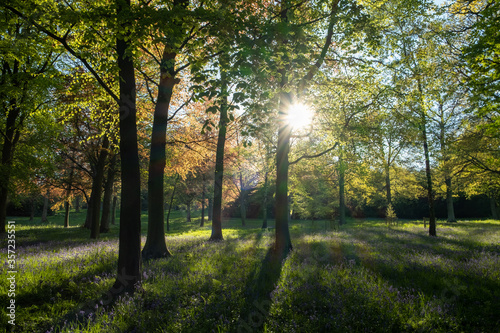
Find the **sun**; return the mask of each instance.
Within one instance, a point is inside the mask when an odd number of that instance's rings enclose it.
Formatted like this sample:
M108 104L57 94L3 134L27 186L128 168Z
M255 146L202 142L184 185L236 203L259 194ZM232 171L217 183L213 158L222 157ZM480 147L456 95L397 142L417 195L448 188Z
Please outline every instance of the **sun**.
M306 105L302 103L293 103L288 110L288 114L287 118L288 122L293 129L298 130L303 129L311 125L313 116L313 111Z

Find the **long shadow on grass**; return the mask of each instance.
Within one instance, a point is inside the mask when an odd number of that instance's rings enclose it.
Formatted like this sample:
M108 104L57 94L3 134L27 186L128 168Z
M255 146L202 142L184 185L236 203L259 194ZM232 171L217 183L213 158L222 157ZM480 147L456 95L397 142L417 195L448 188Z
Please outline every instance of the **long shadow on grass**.
M280 277L282 269L283 257L276 254L272 246L268 251L258 270L253 273L248 277L244 292L245 302L240 311L239 320L230 331L233 332L259 332L263 330L263 325L267 318L271 307L271 293L275 288L276 284Z
M445 269L440 266L448 264L439 261L440 255L456 262L452 265L457 265L471 258L475 249L482 249L475 242L468 240L459 240L440 238L432 238L405 230L396 230L401 233L416 236L413 240L402 240L388 236L385 240L381 237L363 238L374 249L385 255L378 258L367 258L366 253L371 251L356 244L354 258L364 266L369 269L379 273L384 280L397 287L407 289L414 289L413 293L421 292L429 298L436 298L442 301L445 307L450 307L452 312L461 322L461 326L468 331L491 329L498 327L497 310L500 306L500 284L498 280L490 277L482 276L481 268L477 267L475 271L469 271L474 266L464 264L463 268ZM416 249L424 251L412 255L430 255L428 263L409 262L404 254L406 250L400 251L399 246L409 250ZM442 247L442 244L457 245L465 249L454 250ZM381 236L375 230L371 230L376 236ZM390 242L389 244L380 244L381 241ZM353 234L355 239L357 234Z

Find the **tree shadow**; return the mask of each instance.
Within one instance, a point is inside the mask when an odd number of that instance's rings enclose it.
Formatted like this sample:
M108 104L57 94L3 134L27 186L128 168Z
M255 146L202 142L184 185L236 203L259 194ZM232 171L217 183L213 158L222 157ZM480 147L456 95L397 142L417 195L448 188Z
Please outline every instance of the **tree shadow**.
M268 250L266 255L259 268L249 275L243 292L245 301L240 310L239 319L230 329L231 332L260 332L264 330L264 324L271 308L272 303L271 294L275 288L281 274L284 257L276 252L273 246Z

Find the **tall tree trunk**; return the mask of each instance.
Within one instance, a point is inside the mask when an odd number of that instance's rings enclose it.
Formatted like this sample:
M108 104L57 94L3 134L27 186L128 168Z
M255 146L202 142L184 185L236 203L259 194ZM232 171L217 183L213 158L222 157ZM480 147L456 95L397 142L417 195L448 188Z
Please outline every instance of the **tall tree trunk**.
M179 81L175 76L175 64L176 52L172 49L170 45L165 45L161 62L160 69L161 74L158 89L158 96L155 108L154 114L149 165L148 194L148 231L146 243L142 253L143 257L148 259L166 257L171 255L167 247L165 239L164 220L164 171L166 164L166 154L165 150L166 142L166 135L169 107L174 87ZM174 5L178 4L174 1Z
M282 90L280 93L279 110L279 122L278 139L276 159L277 172L276 185L276 196L275 217L276 221L275 230L275 251L278 256L285 256L292 248L291 240L289 230L289 218L288 189L289 153L290 145L291 127L287 119L288 109L291 104L291 94L283 90L287 83L286 73L282 73L282 80L281 84Z
M342 225L346 223L345 194L345 164L344 162L342 148L339 157L339 212L339 225Z
M92 186L92 198L91 205L92 203L91 216L91 230L90 239L96 239L99 237L101 201L102 191L104 179L105 169L107 157L108 156L109 140L105 137L100 151L98 157L95 169Z
M266 229L268 226L267 215L268 215L267 211L268 199L268 173L266 170L265 174L264 183L264 193L262 206L263 208L263 218L262 229Z
M44 223L48 222L47 216L48 214L49 196L49 192L47 189L46 194L44 197L44 201L42 213L41 222Z
M113 155L110 165L108 169L108 173L106 179L104 188L103 205L101 220L100 229L100 233L105 233L109 232L110 218L111 204L114 181L115 171L116 155Z
M429 211L429 236L436 236L436 222L434 204L434 197L432 183L432 179L430 165L430 156L428 146L426 129L425 120L425 116L423 116L422 131L423 146L424 150L425 160L426 173L427 185L427 191Z
M116 214L117 200L118 199L116 195L115 196L114 194L112 203L111 218L111 224L114 225L115 225Z
M206 191L205 180L205 176L203 176L202 192L201 207L201 216L200 227L204 227L205 211L205 201Z
M65 210L64 227L64 228L68 228L69 226L69 216L70 208L69 201L65 201L64 204Z
M496 201L495 195L492 192L489 196L490 201L490 205L492 217L492 219L497 220L499 219L499 216Z
M139 161L136 116L136 87L133 58L131 56L132 52L131 34L132 16L130 12L130 0L115 0L118 17L118 25L128 29L117 37L117 57L119 73L120 142L121 178L122 187L120 217L119 245L118 256L117 277L112 290L115 293L135 290L136 285L141 281L141 197L140 166Z
M221 82L221 94L220 113L218 139L217 143L216 154L214 187L213 210L212 231L210 240L215 241L223 240L222 229L222 193L224 164L224 155L228 117L228 93L227 89L228 84L227 71L228 64L227 55L224 54L220 56L221 58L220 72Z
M277 175L276 179L275 208L275 254L279 257L285 257L292 248L289 226L288 184L289 158L291 131L291 126L288 120L288 115L289 109L292 103L292 98L291 94L288 90L288 68L283 68L279 70L281 78L279 85L278 124L278 137L276 157L276 169ZM282 1L281 5L280 20L282 24L288 24L288 1ZM278 45L285 48L288 43L287 36L281 34L278 38ZM287 63L290 59L284 58L282 62Z
M456 222L453 203L452 184L451 173L449 167L449 159L446 146L445 137L445 122L443 118L442 118L439 124L440 132L439 138L440 140L440 147L442 155L443 163L443 169L445 181L446 189L447 216L447 222ZM441 114L443 114L442 109L443 106L440 104L439 109L440 107Z
M11 106L7 114L4 132L2 136L4 138L2 146L1 165L0 165L2 172L0 175L0 234L6 233L6 224L8 196L11 173L15 148L20 136L19 126L21 125L16 123L21 113L21 109L17 107L18 103L17 98L13 98L8 102ZM14 75L18 74L19 68L19 63L16 59L12 70Z

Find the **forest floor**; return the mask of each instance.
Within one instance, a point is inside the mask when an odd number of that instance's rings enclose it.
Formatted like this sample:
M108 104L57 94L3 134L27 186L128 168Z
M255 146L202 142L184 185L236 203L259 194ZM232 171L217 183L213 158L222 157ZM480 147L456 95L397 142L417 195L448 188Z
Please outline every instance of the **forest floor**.
M262 231L260 220L248 220L244 228L238 218L226 221L223 226L224 242L209 242L210 224L200 229L198 214L188 224L180 212L175 212L167 238L167 244L173 257L143 262L143 281L141 291L111 300L105 296L115 280L118 242L118 226L112 226L110 233L101 235L100 240L89 240L89 231L78 226L83 223L83 213L71 213L71 228L63 229L62 214L51 217L48 224L28 222L26 218L9 218L16 221L16 284L15 297L8 297L10 276L7 260L3 260L0 275L1 330L26 332L324 332L500 332L500 221L486 220L438 223L438 237L429 237L421 221L402 221L399 225L388 228L383 220L349 220L347 225L331 229L328 221L292 221L290 228L294 248L285 260L277 263L268 259L275 231L271 228ZM8 324L7 307L11 299L15 300L15 326ZM2 258L7 258L7 238L0 240ZM146 216L143 216L142 233L147 234Z

